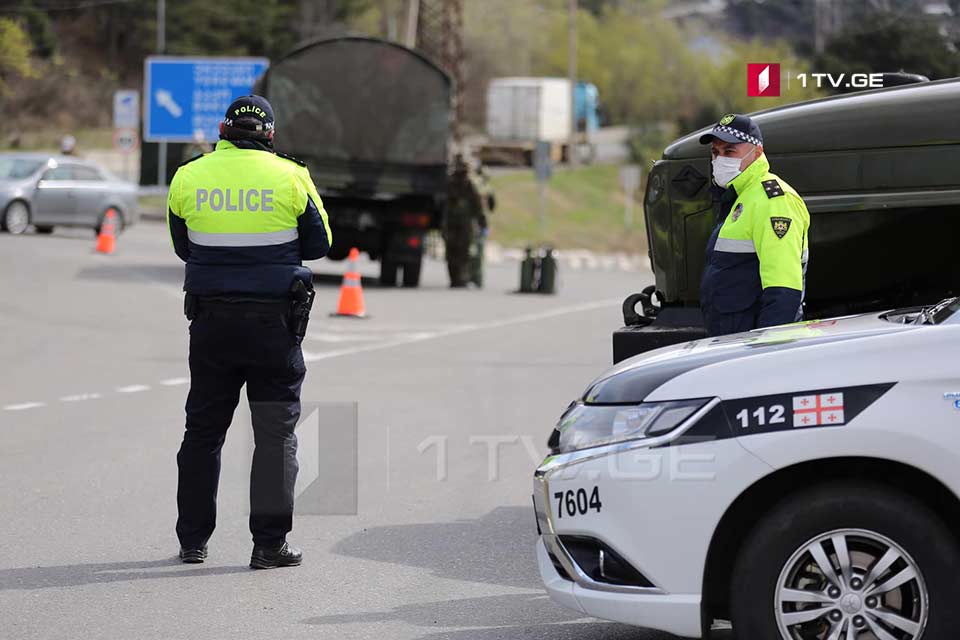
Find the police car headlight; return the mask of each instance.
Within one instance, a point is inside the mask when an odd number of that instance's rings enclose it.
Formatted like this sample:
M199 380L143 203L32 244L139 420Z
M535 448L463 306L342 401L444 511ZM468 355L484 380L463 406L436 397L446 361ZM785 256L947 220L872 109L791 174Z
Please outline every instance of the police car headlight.
M578 403L570 407L561 418L550 439L549 445L553 453L564 453L594 447L628 441L652 438L665 435L676 429L707 404L709 399L645 403L631 406L589 405Z

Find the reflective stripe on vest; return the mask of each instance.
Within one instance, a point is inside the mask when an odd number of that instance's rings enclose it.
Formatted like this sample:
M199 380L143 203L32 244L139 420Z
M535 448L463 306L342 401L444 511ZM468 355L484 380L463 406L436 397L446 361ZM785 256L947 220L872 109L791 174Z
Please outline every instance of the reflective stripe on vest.
M715 251L731 253L749 253L756 254L756 249L753 240L749 239L740 239L718 238L715 245Z
M278 231L257 233L213 233L196 231L188 228L188 239L195 244L203 246L224 247L239 247L266 246L282 244L299 239L297 227Z

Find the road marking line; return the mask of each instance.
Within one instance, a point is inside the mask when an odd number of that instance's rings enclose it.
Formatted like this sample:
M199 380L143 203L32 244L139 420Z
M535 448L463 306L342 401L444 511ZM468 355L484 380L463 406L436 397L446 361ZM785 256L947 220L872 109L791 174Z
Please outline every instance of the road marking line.
M146 391L150 389L150 387L146 385L130 385L128 386L120 387L115 389L116 392L121 393L134 393L139 392Z
M89 400L94 399L98 399L102 397L100 393L82 393L80 394L76 394L64 396L59 399L62 402L72 402Z
M411 332L391 332L384 335L378 335L370 333L366 334L352 334L340 333L326 334L314 332L310 333L306 336L307 340L329 343L364 342L373 342L411 337L432 337L436 332L427 332L423 331L419 332L409 331Z
M27 403L13 404L4 406L3 409L9 411L17 411L30 409L45 406L45 403L39 402L25 402Z
M620 304L620 298L612 298L552 309L544 312L525 314L506 319L474 324L454 325L449 328L431 332L409 332L394 340L321 353L303 352L304 362L312 362L356 354L381 350L450 336L498 328L547 319L569 314L593 310ZM71 402L103 398L99 392L64 396L59 399L64 402ZM24 410L46 406L44 402L28 402L17 404L5 405L2 410L13 411ZM150 390L151 386L139 384L124 386L113 390L118 393L136 393ZM162 380L159 384L163 386L176 386L190 383L188 378L179 377Z
M307 351L303 351L304 362L312 362L385 349L460 334L497 328L552 318L564 315L603 308L612 305L620 306L621 300L617 298L612 298L558 308L542 312L516 316L512 318L482 323L461 325L457 327L428 334L413 335L387 342L319 353L311 353Z

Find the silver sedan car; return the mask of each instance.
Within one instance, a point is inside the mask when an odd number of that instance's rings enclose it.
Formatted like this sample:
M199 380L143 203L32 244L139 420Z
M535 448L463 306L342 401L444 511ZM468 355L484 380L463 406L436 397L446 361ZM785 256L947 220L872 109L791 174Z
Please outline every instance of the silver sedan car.
M23 233L32 224L38 233L50 233L55 226L89 227L98 232L108 209L115 209L117 231L137 221L139 216L136 185L122 181L94 163L76 157L34 153L0 153L0 229L13 234Z

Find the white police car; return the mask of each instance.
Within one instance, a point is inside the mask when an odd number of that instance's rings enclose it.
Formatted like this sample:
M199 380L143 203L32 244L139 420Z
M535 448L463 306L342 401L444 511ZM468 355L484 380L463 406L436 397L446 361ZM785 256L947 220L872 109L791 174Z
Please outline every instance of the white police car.
M549 594L558 603L591 616L668 631L685 637L708 637L712 622L729 619L739 640L935 640L960 637L960 438L960 297L929 307L792 325L676 345L631 358L602 375L566 410L550 439L551 454L534 474L534 501L540 537L537 546L540 571Z

